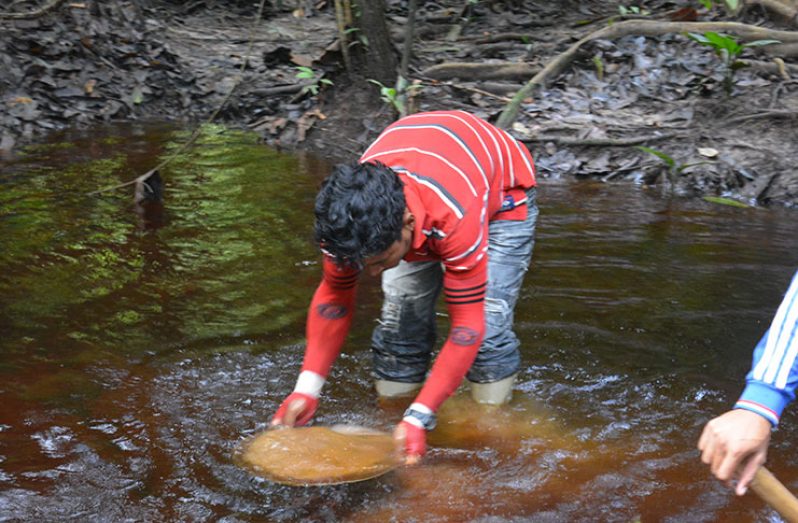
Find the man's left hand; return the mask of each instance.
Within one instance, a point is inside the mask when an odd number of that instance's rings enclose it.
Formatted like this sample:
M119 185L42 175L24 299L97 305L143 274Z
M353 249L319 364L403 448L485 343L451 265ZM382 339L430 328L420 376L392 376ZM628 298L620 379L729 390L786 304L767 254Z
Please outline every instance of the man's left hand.
M402 421L397 426L394 432L394 440L399 451L405 455L405 465L414 465L418 463L426 450L426 430L420 427L406 421Z

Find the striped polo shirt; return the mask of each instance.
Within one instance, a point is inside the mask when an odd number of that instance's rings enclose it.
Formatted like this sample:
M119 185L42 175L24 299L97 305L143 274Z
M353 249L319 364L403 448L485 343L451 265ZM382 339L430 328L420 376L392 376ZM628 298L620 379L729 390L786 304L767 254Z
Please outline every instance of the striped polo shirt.
M401 119L385 129L360 158L360 162L381 162L394 170L403 181L406 204L416 220L412 248L405 260L416 261L432 258L442 260L448 270L462 271L471 269L486 258L488 223L496 219L526 219L526 190L536 185L533 159L526 147L505 132L464 111L440 111L412 115Z
M794 399L798 381L798 272L796 272L768 330L755 348L752 368L746 379L746 387L734 407L753 411L767 418L774 426L778 424L782 412L786 405Z

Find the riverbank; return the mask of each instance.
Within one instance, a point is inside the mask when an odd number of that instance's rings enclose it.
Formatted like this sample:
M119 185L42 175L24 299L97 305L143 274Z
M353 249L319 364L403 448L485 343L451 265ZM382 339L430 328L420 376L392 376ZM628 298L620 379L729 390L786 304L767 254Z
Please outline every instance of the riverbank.
M258 5L248 2L168 2L166 1L61 3L45 14L27 19L0 19L3 76L0 80L0 148L7 157L50 132L68 127L87 127L104 121L173 120L191 127L210 119L257 132L265 143L280 148L309 150L336 161L352 160L396 116L391 106L380 99L379 87L361 78L349 77L343 68L332 4L266 6L257 21ZM545 87L526 98L510 131L530 146L542 178L596 178L611 183L637 182L682 196L728 197L745 204L798 207L798 129L798 88L789 52L765 47L744 51L749 67L735 71L730 93L725 90L723 65L713 51L677 31L645 37L635 33L585 42ZM525 83L580 38L628 18L672 23L680 17L702 22L733 21L786 30L770 12L754 7L734 17L719 7L695 10L690 2L653 1L622 16L617 2L480 2L464 13L461 2L426 2L416 13L416 37L408 76L418 84L413 101L416 110L464 109L494 121ZM399 54L407 21L406 4L388 1L387 21ZM21 8L17 2L2 0L0 12ZM784 68L767 61L774 56L785 56Z

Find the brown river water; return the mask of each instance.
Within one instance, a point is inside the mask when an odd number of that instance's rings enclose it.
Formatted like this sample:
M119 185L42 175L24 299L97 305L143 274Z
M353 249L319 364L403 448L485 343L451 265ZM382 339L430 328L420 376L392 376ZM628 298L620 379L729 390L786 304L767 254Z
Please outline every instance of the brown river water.
M318 253L312 242L312 204L316 188L330 166L315 158L282 154L257 144L252 135L206 127L197 145L164 169L165 207L157 217L136 212L129 188L91 197L89 191L131 179L176 149L188 135L165 126L131 126L63 136L0 163L0 521L441 521L612 521L625 522L780 521L753 493L737 499L701 465L694 445L705 421L729 408L740 391L754 345L766 328L798 263L798 213L779 209L742 209L695 200L671 199L639 186L540 179L538 243L515 316L524 355L513 402L503 409L478 408L464 394L447 401L425 462L364 483L312 488L280 486L250 475L231 460L239 441L263 429L280 401L292 389L303 354L304 315L320 273ZM326 387L316 423L353 423L390 431L403 406L377 403L371 384L369 338L380 305L378 282L363 278L354 329ZM791 490L798 493L798 409L789 407L772 443L768 466Z

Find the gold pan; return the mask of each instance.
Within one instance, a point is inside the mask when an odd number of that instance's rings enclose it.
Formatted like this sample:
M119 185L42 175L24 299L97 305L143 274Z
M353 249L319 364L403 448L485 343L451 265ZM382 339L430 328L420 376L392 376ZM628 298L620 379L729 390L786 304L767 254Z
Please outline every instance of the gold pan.
M332 427L317 427L281 428L268 430L244 441L235 452L235 461L256 475L281 484L297 486L320 485L329 485L361 481L378 477L396 468L400 463L391 435L363 427L347 425L336 425Z

